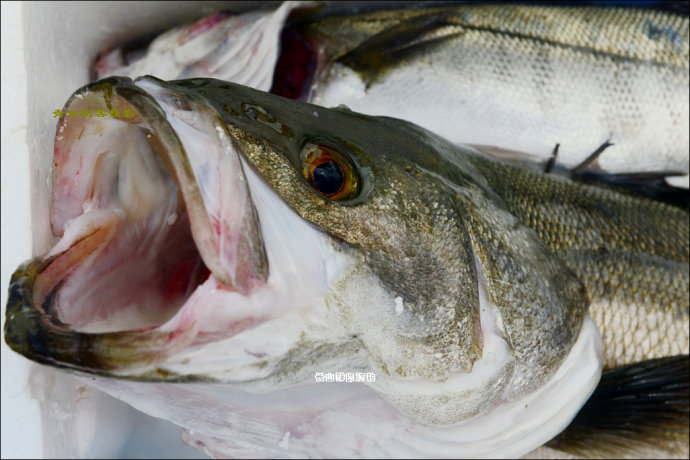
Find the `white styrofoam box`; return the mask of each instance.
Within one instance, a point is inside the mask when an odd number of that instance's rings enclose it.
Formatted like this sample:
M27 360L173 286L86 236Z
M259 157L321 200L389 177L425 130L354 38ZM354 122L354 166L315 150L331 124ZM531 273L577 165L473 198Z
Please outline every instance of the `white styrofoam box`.
M9 276L22 261L45 252L53 242L48 219L53 142L56 124L53 111L61 108L75 90L89 82L89 68L99 52L149 33L162 31L173 25L200 18L220 8L238 11L272 5L280 2L157 2L108 1L100 2L2 2L2 202L2 307L6 305ZM182 444L176 427L169 423L151 418L104 394L85 385L70 375L31 363L10 350L2 340L2 458L82 458L87 457L204 458L200 453Z
M0 206L2 230L0 253L1 265L1 303L3 310L7 300L7 287L10 275L16 266L31 255L30 211L29 159L26 141L27 112L26 95L26 71L24 67L21 20L21 3L2 2L0 16L2 23L0 27L2 50L0 55L2 72L0 88L2 104L1 117L1 202ZM26 390L30 366L28 361L11 351L2 340L1 350L1 390L2 432L1 457L38 457L42 455L41 443L40 416L38 404L29 398ZM4 311L0 314L4 331Z

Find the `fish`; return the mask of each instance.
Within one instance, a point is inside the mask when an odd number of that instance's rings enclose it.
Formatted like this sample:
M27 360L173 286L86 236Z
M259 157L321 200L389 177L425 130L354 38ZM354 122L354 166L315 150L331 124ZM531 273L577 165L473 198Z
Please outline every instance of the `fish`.
M519 165L542 168L552 159L568 170L617 175L611 180L645 184L661 177L672 186L688 189L689 155L689 25L687 13L619 7L516 5L450 5L369 11L353 15L351 11L318 10L311 3L285 2L277 11L230 16L206 29L209 18L166 32L128 62L119 49L106 54L96 62L97 76L121 75L133 78L147 73L163 79L198 77L220 78L330 108L343 104L357 112L401 118L431 130L454 143L472 145L487 153ZM181 71L172 76L166 59L179 44L187 60L175 67ZM249 58L259 39L262 47L280 51L267 59ZM253 21L254 33L234 32L234 21Z
M153 75L165 80L199 77L211 77L243 84L265 91L270 89L273 78L273 72L280 50L280 34L290 15L295 10L309 8L309 2L285 2L274 10L258 9L239 14L221 10L192 23L172 28L142 46L137 38L134 44L103 50L93 64L92 73L95 80L117 75L135 78L141 75Z
M186 443L213 457L517 457L545 444L594 456L604 453L643 455L652 449L680 458L687 454L688 394L688 210L504 164L471 147L462 147L407 121L358 113L344 107L330 109L207 77L166 82L147 75L136 80L112 76L78 89L66 103L56 130L50 223L57 242L47 253L20 266L10 280L4 336L8 346L28 359L68 371L140 410L180 425ZM586 415L594 409L605 435L588 447ZM649 401L646 411L664 423L615 423L637 419L641 400ZM84 111L119 113L120 117L71 117ZM627 439L626 452L610 440Z

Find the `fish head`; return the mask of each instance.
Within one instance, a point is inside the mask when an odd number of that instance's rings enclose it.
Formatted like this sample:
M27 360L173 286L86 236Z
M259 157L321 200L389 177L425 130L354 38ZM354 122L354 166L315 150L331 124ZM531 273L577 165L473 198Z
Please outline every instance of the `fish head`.
M582 398L591 391L601 369L595 329L584 327L589 297L576 277L547 250L532 231L520 224L488 186L474 165L481 158L405 121L357 114L343 107L330 110L214 79L195 79L165 82L149 76L132 80L114 77L81 88L67 103L56 135L51 220L54 234L62 239L44 256L19 267L12 278L7 310L6 341L15 350L36 361L81 372L132 380L227 383L263 393L287 386L314 384L316 373L343 371L374 371L377 381L366 383L400 411L421 424L450 425L528 396L551 382L579 346L575 362L587 362L587 372L570 367L587 380Z

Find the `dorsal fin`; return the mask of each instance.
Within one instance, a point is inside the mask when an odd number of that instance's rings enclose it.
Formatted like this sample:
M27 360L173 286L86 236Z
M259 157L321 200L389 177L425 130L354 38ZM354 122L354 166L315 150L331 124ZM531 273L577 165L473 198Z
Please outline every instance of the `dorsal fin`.
M465 29L453 20L453 11L440 11L415 17L387 29L367 39L356 48L339 58L338 61L348 66L359 73L368 85L378 78L389 68L406 58L431 46L439 44L447 39L464 33Z

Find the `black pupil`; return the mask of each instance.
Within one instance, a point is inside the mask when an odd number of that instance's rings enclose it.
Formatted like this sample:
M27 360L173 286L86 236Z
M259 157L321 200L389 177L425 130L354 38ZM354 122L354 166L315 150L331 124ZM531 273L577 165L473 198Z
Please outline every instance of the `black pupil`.
M340 166L335 161L328 161L321 164L314 168L312 175L314 184L321 193L328 195L338 192L342 186L344 181L344 175Z
M252 107L249 107L246 111L246 113L249 117L253 119L257 119L258 117L258 113L256 109Z

